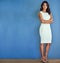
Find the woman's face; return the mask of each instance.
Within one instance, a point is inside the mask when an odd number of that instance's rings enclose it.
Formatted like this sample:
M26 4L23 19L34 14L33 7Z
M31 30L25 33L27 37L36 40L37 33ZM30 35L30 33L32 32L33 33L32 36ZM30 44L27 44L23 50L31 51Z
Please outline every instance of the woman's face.
M45 2L43 5L43 10L46 10L47 8L47 4Z

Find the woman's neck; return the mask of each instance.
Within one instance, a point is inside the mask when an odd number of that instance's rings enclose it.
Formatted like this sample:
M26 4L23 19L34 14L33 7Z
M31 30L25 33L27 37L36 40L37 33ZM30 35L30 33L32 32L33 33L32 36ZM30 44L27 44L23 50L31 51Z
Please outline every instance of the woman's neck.
M44 12L46 12L46 10L41 10Z

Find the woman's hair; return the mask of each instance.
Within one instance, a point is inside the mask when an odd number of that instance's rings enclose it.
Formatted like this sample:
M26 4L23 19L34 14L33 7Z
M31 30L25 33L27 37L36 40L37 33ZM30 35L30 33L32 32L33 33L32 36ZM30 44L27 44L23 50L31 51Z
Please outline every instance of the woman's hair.
M47 5L46 13L47 11L50 15L51 13L49 6L49 3L47 1L43 1L41 5L40 11L41 11L43 10L43 6L45 2Z

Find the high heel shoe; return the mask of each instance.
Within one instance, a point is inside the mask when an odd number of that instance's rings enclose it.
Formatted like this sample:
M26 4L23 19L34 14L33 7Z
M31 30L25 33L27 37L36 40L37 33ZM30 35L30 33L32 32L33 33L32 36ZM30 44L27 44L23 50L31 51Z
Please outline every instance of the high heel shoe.
M42 59L41 57L41 62L44 63L46 63L45 57L43 57Z
M45 59L46 63L48 63L48 60L46 56Z

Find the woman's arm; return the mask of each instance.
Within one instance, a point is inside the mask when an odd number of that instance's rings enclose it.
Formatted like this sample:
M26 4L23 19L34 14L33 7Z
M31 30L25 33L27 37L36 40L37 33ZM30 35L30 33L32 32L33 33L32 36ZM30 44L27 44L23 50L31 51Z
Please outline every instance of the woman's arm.
M51 24L53 21L52 14L50 14L50 19L48 20L44 20L41 13L39 13L38 16L41 22L45 24Z
M45 21L48 22L46 23L51 24L53 22L53 18L51 13L50 15L50 19Z

